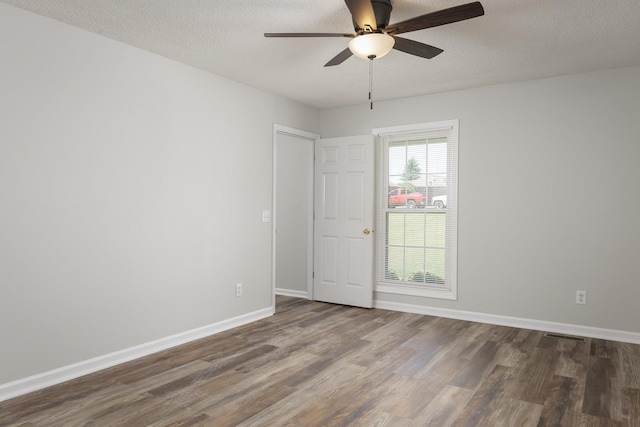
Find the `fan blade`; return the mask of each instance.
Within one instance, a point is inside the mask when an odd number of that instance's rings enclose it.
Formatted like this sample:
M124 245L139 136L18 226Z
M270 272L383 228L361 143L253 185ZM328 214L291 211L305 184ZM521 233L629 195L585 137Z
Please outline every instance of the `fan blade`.
M377 28L375 13L370 0L344 0L351 13L353 20L359 29L365 30L369 29L376 30Z
M351 38L355 37L354 34L334 33L264 33L264 37L344 37Z
M352 56L352 51L348 48L347 48L341 52L333 58L326 64L325 63L325 67L338 65L345 61L347 59Z
M484 9L479 1L470 3L441 10L423 15L395 24L390 25L386 28L391 35L399 34L434 27L457 22L473 18L484 15Z
M444 51L439 48L426 44L412 40L394 36L395 43L393 48L400 51L410 54L425 58L430 59L438 55Z

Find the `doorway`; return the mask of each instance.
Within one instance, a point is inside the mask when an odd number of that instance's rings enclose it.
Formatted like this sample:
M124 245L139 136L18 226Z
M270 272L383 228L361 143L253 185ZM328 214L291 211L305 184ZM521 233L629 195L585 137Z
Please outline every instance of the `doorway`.
M275 294L309 299L313 299L313 184L314 162L314 144L319 135L275 124L273 132L273 248L272 274L274 306L275 307Z

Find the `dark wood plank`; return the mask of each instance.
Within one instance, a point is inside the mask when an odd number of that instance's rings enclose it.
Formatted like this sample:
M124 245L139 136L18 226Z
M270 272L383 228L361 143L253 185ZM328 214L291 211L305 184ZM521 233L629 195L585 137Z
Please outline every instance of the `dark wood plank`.
M455 420L459 419L461 414L474 394L474 392L470 390L447 385L441 388L439 393L418 413L414 417L414 426L451 426Z
M584 382L579 382L574 378L558 376L554 376L549 388L549 393L544 403L542 412L537 426L562 426L579 425L582 414L582 397L584 393Z
M605 357L592 357L590 359L590 364L587 375L584 397L583 413L607 419L617 420L621 420L621 413L622 393L620 381L620 366L616 363L616 359Z
M511 393L510 386L515 375L515 369L499 366L495 366L479 387L477 389L468 403L461 412L458 418L456 418L452 425L460 427L485 425L490 425L491 419L498 411L501 404Z
M622 406L623 418L627 423L629 427L640 427L640 389L626 388L623 392L623 402Z
M495 365L494 361L499 347L496 342L490 341L486 341L483 345L468 362L461 367L451 382L451 385L463 388L476 389L484 377L492 370Z
M622 386L630 388L640 389L640 352L638 349L640 346L628 344L622 344L621 348L622 360L623 365L622 369L624 373Z
M620 345L612 341L605 340L599 339L592 339L591 342L590 354L592 357L607 358L613 359L620 355Z
M575 378L585 378L589 363L589 347L590 343L587 341L578 341L567 339L559 339L560 346L558 347L560 354L556 365L555 374L557 375Z
M555 372L555 367L560 355L556 348L556 341L543 339L538 343L545 343L532 350L529 358L525 364L520 368L520 386L517 394L517 398L524 401L540 404L544 404L549 394Z

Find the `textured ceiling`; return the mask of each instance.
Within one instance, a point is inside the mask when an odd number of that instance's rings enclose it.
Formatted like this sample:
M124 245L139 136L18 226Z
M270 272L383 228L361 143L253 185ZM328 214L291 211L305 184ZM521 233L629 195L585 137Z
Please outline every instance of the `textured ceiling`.
M347 46L347 38L327 38L265 39L263 32L352 32L351 18L344 0L1 0L11 4L240 82L275 93L314 107L326 108L367 102L368 84L368 61L352 57L339 66L324 68L324 64ZM429 60L394 51L374 62L374 98L383 100L507 82L640 64L640 0L481 0L485 10L484 16L448 25L405 34L402 36L443 48L445 53ZM437 10L465 3L472 0L395 0L391 19L392 23Z

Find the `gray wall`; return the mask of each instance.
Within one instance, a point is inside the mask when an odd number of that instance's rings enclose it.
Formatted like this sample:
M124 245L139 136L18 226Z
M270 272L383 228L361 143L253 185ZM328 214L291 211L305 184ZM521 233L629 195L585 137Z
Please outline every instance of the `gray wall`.
M318 127L316 110L180 64L140 50L0 3L0 118L0 349L0 384L266 308L272 305L271 266L271 224L261 223L261 211L272 207L272 123L313 131ZM243 298L234 297L235 283L244 283Z
M573 324L640 333L640 277L638 263L640 252L640 166L640 66L510 84L376 103L372 112L364 105L320 111L320 129L323 137L369 134L372 128L453 119L460 119L459 168L459 228L458 301L448 301L377 293L377 300ZM574 304L577 289L588 291L588 306Z

